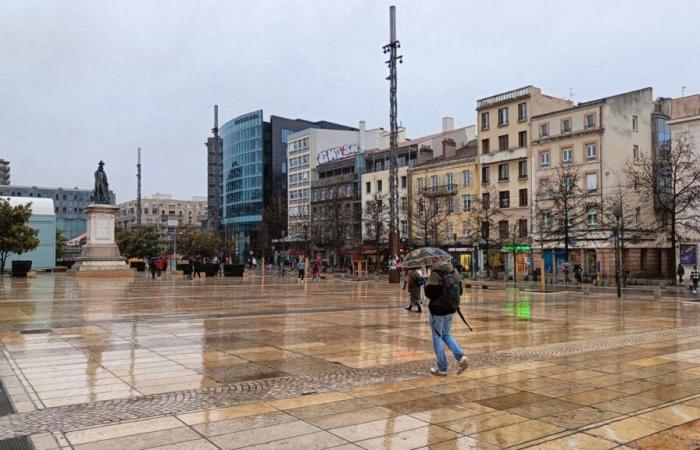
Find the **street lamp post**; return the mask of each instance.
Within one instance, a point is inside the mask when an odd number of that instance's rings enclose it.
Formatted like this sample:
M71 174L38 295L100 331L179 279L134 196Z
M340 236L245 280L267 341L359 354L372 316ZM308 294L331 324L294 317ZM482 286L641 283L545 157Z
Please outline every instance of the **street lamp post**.
M620 205L614 205L613 208L613 214L616 220L616 224L614 236L615 240L615 271L616 275L617 297L620 298L621 296L621 288L620 265L620 256L619 252L620 246L620 222L622 215L622 210Z

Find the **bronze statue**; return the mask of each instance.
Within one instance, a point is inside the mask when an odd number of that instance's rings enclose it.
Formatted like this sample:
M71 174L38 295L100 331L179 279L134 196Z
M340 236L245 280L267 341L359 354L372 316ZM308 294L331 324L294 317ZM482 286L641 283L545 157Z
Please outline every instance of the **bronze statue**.
M103 161L100 161L97 169L94 174L95 181L94 194L94 204L111 204L108 185L107 176L103 169L104 163Z

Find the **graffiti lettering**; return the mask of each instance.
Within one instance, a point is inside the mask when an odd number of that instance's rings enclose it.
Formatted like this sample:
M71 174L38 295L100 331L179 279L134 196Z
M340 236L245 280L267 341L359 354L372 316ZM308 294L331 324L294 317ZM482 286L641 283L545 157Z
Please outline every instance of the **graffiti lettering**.
M318 165L326 163L340 159L359 153L359 145L343 145L328 149L321 152L317 155L317 163Z

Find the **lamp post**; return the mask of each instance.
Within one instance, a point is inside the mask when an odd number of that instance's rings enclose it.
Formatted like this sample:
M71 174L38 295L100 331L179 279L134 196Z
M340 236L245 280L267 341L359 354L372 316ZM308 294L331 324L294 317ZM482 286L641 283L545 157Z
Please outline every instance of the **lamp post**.
M620 266L620 257L619 253L620 245L619 241L620 237L620 222L622 215L622 209L620 205L613 205L612 211L616 221L616 225L614 234L615 242L615 272L616 276L617 296L619 299L621 296L621 289Z

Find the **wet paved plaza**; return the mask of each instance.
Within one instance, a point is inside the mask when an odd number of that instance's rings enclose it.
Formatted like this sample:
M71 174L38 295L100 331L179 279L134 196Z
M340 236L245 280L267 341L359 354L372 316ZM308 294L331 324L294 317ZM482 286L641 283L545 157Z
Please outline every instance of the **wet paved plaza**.
M427 373L434 360L426 314L409 313L401 308L408 303L406 292L386 283L339 281L297 285L292 277L251 277L235 279L88 280L62 275L40 275L32 280L0 280L0 376L17 412L0 418L0 439L30 435L35 448L203 449L230 448L344 449L609 448L683 449L700 447L700 304L674 299L627 298L622 301L603 295L525 293L513 290L468 290L463 297L463 310L475 332L470 332L456 319L452 331L472 360L471 368L460 376L432 377Z

